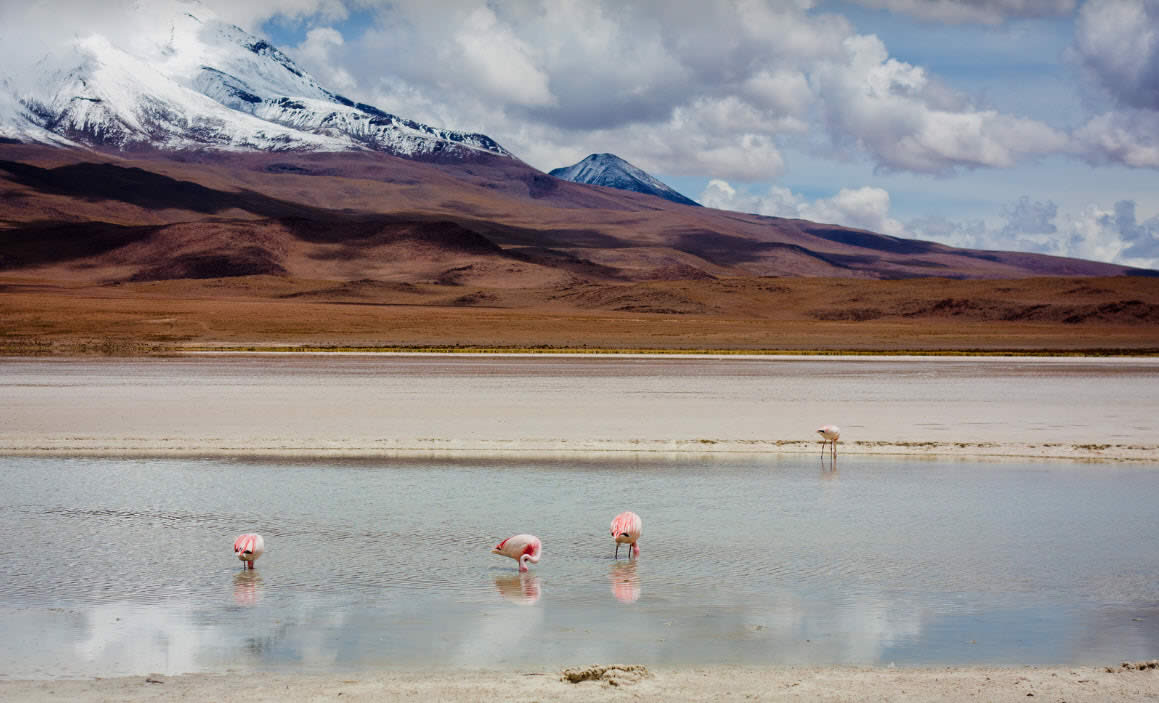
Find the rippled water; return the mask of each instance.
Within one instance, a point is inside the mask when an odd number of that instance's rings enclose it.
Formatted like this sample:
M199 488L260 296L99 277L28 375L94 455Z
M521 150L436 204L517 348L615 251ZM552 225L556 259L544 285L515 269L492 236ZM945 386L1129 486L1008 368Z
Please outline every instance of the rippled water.
M701 459L653 458L610 462L259 462L224 460L0 459L0 674L10 679L259 669L329 671L387 667L528 667L615 661L651 664L1028 664L1105 663L1159 656L1159 471L1153 466L943 462L845 458L830 472L817 457ZM639 561L615 560L607 523L625 508L639 512L646 524ZM543 539L544 559L521 577L512 561L488 553L498 540L525 530ZM245 573L230 551L235 534L252 530L266 535L267 554Z

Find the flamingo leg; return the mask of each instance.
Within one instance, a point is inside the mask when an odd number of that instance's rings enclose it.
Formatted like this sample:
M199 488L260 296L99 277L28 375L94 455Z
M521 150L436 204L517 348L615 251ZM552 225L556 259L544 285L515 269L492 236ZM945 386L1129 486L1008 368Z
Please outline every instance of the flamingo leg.
M618 561L618 551L620 547L620 543L618 542L616 542L616 548L615 557Z

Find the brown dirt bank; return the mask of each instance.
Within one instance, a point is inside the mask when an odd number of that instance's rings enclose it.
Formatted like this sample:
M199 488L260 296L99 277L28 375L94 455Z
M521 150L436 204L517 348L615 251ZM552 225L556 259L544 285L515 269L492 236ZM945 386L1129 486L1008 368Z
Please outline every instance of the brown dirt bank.
M267 674L198 674L172 677L156 675L84 681L0 681L0 696L9 701L141 701L164 700L265 701L280 703L321 700L368 701L436 700L458 702L503 700L508 701L730 701L741 700L806 701L1020 701L1033 700L1078 702L1154 700L1159 694L1159 670L1111 667L885 669L837 668L751 668L715 667L651 672L627 667L614 667L599 678L567 677L556 671L373 672L324 675Z
M417 283L377 280L340 281L261 276L94 284L2 274L0 284L0 353L157 353L184 347L286 346L369 347L600 348L618 350L950 351L1139 354L1159 351L1159 279L1131 277L957 281L944 279L880 280L796 278L741 278L596 284L581 282L538 288L481 287L445 281Z

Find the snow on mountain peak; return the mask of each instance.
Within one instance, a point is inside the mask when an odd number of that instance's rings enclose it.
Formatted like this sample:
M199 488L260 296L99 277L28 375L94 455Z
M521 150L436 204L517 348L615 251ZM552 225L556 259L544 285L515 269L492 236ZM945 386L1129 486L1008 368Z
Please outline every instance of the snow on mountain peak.
M560 179L580 183L598 185L653 195L675 202L688 205L699 206L696 202L684 196L649 174L614 154L602 153L590 155L581 161L571 166L554 169L549 174Z
M171 0L157 4L137 1L133 25L149 27L149 31L87 33L48 47L44 56L33 62L0 62L0 137L39 142L74 143L128 149L144 146L167 149L296 150L375 150L403 156L466 158L480 154L511 155L487 136L444 130L406 120L327 90L276 46L218 19L196 1Z

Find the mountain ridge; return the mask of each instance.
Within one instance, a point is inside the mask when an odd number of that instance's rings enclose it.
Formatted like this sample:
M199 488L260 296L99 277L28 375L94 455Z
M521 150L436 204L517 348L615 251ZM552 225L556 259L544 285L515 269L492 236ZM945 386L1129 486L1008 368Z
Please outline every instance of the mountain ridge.
M774 276L895 279L916 278L1004 279L1037 276L1154 276L1156 272L1113 264L1024 253L967 250L832 225L683 206L647 195L551 179L519 161L501 158L459 164L416 161L373 152L315 153L215 152L157 152L108 155L43 146L0 144L0 189L7 205L0 227L0 274L99 282L271 274L332 281L378 280L399 283L560 290L580 285L617 285L641 281L701 281Z
M235 26L218 20L202 7L204 17L181 11L167 21L167 30L132 44L115 45L99 33L72 39L62 50L33 63L27 76L0 75L0 138L128 151L157 148L175 151L193 149L285 151L332 151L369 150L413 158L463 160L484 156L515 157L487 135L436 128L400 117L326 89L277 47Z
M680 204L701 207L700 204L681 194L641 169L614 154L608 153L594 153L579 162L570 166L553 169L548 175L572 182L593 185L597 185L652 195Z

